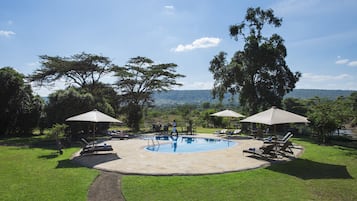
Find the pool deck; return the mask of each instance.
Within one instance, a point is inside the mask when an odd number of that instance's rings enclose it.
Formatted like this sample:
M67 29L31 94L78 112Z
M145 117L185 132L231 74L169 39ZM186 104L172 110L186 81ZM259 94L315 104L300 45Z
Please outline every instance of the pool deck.
M251 154L243 153L243 149L253 148L251 147L260 148L263 144L262 140L246 139L230 139L238 143L236 145L225 149L212 151L192 153L161 153L149 151L145 149L149 142L147 139L137 138L126 140L117 140L115 139L105 142L113 146L113 152L100 152L93 154L89 154L80 156L78 151L72 157L73 161L87 167L96 169L124 174L147 175L194 175L215 174L233 172L247 170L262 167L266 167L275 162L291 160L299 156L304 150L300 147L293 148L294 154L287 157L282 157L272 161L251 157ZM192 137L198 137L219 138L211 134L199 134ZM160 142L165 143L165 141Z

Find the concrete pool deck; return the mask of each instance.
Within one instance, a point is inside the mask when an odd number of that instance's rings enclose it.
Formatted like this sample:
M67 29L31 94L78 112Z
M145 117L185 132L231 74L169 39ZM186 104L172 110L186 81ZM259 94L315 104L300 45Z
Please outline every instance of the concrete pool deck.
M162 153L145 150L145 147L149 144L148 139L137 138L126 140L117 140L115 139L105 142L113 146L113 152L99 152L95 154L84 155L80 156L78 151L72 158L73 161L87 167L96 169L124 174L151 175L192 175L215 174L233 172L252 169L269 166L273 162L290 160L300 155L303 150L301 147L293 148L294 154L289 157L280 158L273 161L264 160L253 157L248 157L252 154L242 153L243 149L247 149L252 147L259 148L264 144L261 140L247 139L230 139L238 144L234 146L220 150L192 153ZM210 134L199 134L192 137L219 138L214 135Z

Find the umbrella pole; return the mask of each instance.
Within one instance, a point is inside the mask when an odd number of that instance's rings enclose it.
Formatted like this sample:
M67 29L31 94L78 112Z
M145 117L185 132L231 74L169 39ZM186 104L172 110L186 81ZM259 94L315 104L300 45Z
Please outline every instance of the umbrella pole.
M93 132L94 139L93 144L93 146L96 140L95 138L96 134L96 124L94 121L93 129L94 127Z
M274 124L274 128L275 140L275 152L277 158L278 150L278 139L276 129L276 124Z

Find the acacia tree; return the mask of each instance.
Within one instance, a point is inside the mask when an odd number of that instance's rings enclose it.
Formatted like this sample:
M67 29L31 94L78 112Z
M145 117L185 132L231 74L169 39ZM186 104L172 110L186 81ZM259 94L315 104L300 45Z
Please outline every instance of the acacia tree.
M87 89L87 91L92 93L100 82L100 80L103 76L112 72L114 65L108 57L101 56L82 52L82 53L74 55L70 57L66 57L52 56L44 55L40 56L42 68L36 70L33 74L29 76L29 80L35 82L40 86L45 85L52 85L57 81L61 79L65 80L67 85L72 86L78 87L83 89Z
M93 97L96 104L94 105L89 102L84 101L80 107L91 109L98 108L96 109L109 108L113 109L114 108L117 113L116 103L117 99L116 94L112 86L101 82L101 79L106 75L112 72L115 66L108 57L101 56L82 52L82 53L67 57L52 56L44 55L40 56L41 62L41 68L36 70L33 74L29 75L29 80L40 86L47 85L51 86L58 80L63 79L66 81L66 85L68 85L67 92L63 91L55 92L50 100L49 104L52 105L56 104L54 97L61 96L73 94L74 88L84 94L90 93L89 95ZM59 116L63 117L63 111L57 109L57 110L52 111L51 115L47 115L49 126L55 123L62 123L63 119L59 118L55 119L51 117ZM75 107L77 99L67 99L67 101L73 100L72 111L77 111ZM73 113L64 113L67 115ZM67 104L71 106L71 102ZM84 113L84 110L80 111Z
M243 49L236 52L229 63L227 61L227 53L221 52L211 60L209 70L213 73L215 81L213 91L213 96L222 100L226 91L233 95L239 93L239 97L240 105L250 114L258 112L259 110L266 109L273 105L281 107L283 96L294 89L296 83L301 75L299 72L291 72L285 61L287 53L283 38L276 33L268 37L263 36L262 32L265 25L271 25L275 27L280 27L282 19L274 16L273 9L263 10L259 8L248 8L244 21L239 24L230 26L230 34L237 42L241 36L245 43Z
M176 82L176 79L185 76L180 74L176 73L176 69L177 65L173 63L156 64L149 58L137 56L139 57L131 58L125 66L115 68L116 73L115 74L118 78L116 84L120 99L120 103L124 108L127 118L127 125L136 131L139 130L139 124L143 114L143 110L145 106L151 106L154 101L152 96L154 92L159 92L166 91L172 88L172 86L181 86L182 84Z

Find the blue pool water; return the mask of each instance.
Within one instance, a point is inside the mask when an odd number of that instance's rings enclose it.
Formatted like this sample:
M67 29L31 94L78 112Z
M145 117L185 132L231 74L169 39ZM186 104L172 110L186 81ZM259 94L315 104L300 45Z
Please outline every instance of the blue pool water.
M168 136L156 136L151 142L155 143L155 145L151 145L146 147L147 150L156 152L175 153L180 153L201 152L215 150L223 149L234 146L236 142L221 139L201 138L196 137Z

